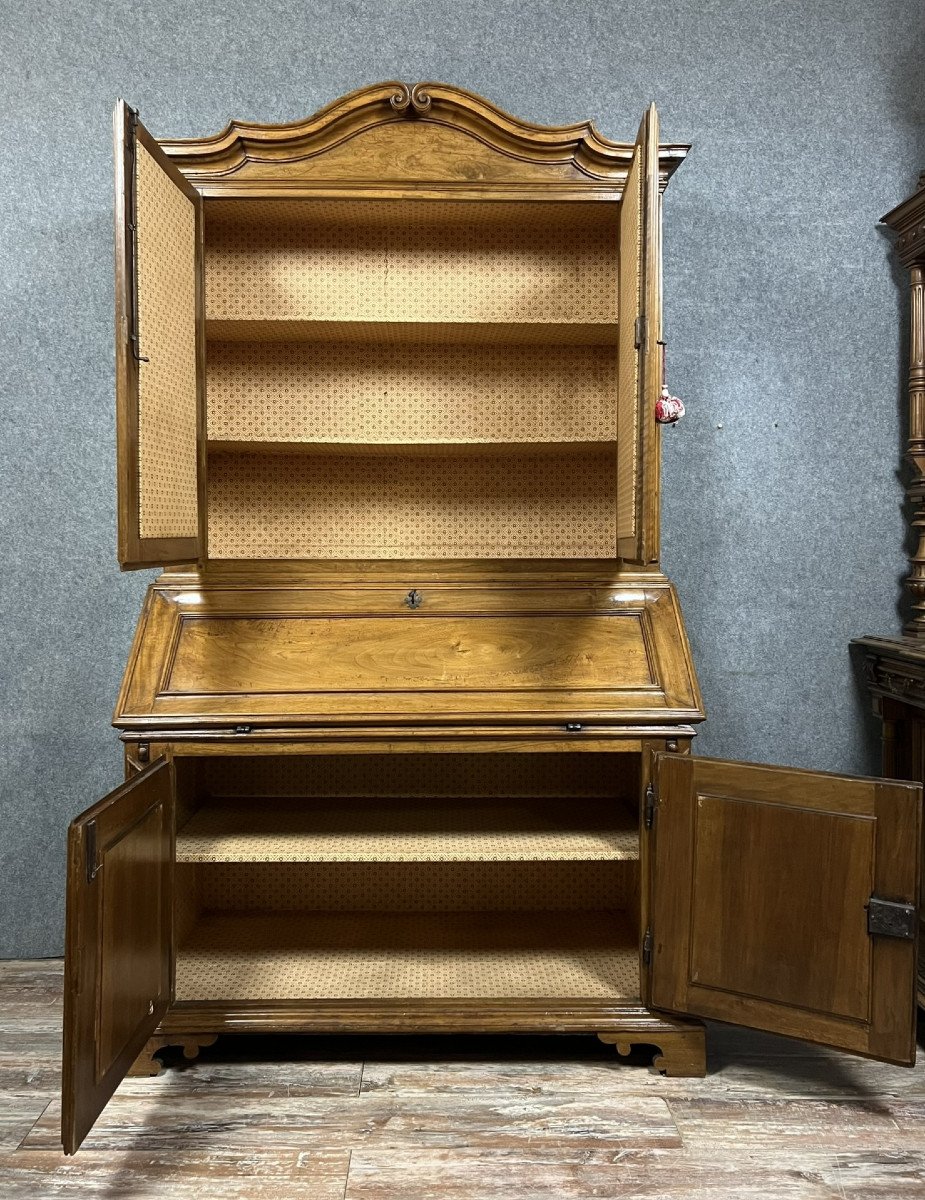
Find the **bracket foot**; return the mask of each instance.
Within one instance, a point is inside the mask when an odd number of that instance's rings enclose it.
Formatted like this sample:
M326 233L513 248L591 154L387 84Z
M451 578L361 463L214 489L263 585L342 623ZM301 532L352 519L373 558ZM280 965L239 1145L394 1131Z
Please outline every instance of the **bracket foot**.
M161 1050L167 1047L177 1046L181 1048L184 1056L188 1060L195 1059L202 1048L212 1045L217 1041L218 1035L199 1034L187 1036L182 1035L156 1036L149 1039L144 1048L128 1072L129 1077L153 1077L161 1074L164 1069L163 1064L154 1056Z

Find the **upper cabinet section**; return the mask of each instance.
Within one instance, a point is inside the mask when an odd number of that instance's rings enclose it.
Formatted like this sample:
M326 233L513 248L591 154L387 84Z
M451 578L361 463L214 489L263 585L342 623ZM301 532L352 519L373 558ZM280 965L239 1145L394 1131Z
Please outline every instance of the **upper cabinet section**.
M212 139L156 143L124 104L117 109L117 276L120 556L123 566L242 560L607 560L652 566L659 558L659 432L654 415L661 384L660 191L687 148L660 145L654 106L645 115L635 144L611 143L588 124L549 128L521 122L470 93L443 85L387 83L355 92L301 123L278 126L234 125Z
M513 189L522 197L525 187L565 197L570 193L620 195L633 159L633 146L604 139L590 122L565 126L541 126L518 120L472 92L438 83L406 84L392 81L357 90L301 122L275 126L234 122L213 138L161 142L164 150L205 196L251 196L284 189L294 195L333 191L392 188L398 197L409 184L433 183L436 194L451 192L483 197L487 188L501 195ZM662 187L688 151L687 145L660 146L659 162Z

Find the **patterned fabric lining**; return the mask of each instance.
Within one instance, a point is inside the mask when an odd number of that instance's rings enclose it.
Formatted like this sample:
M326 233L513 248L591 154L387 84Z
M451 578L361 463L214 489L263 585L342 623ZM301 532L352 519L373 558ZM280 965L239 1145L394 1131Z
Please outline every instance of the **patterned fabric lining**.
M198 865L197 895L203 911L337 911L352 910L420 912L462 910L560 910L581 907L625 907L636 892L639 864L633 861L601 862L390 862L315 862L301 863L261 862L208 863Z
M181 948L177 959L176 1000L262 1000L312 998L469 998L512 997L629 998L639 996L638 934L622 912L613 911L579 911L567 913L449 913L404 915L357 912L284 915L215 916L202 919Z
M613 454L442 457L306 457L242 453L209 455L209 542L213 559L413 558L614 558L616 553L616 460Z
M210 441L321 443L329 451L332 443L391 443L397 447L410 443L587 443L616 441L616 347L500 345L355 345L347 343L215 343L208 345L208 421Z
M140 352L148 361L139 362L138 431L140 537L145 538L195 537L198 532L197 465L196 280L195 206L177 187L141 143L137 143L137 267Z
M642 250L642 206L641 199L642 169L639 149L637 145L628 177L621 209L621 236L620 283L623 314L633 313L631 319L624 319L618 330L619 359L617 467L620 484L617 507L617 528L619 537L633 537L636 533L636 506L635 497L638 473L638 457L636 449L636 437L639 415L638 410L639 354L635 347L635 315L640 312L639 295L639 262Z
M202 795L216 797L243 797L257 805L260 797L373 798L383 805L402 798L440 799L550 797L569 803L576 798L622 798L634 806L638 803L638 759L634 754L575 752L489 753L244 756L180 759L184 775L195 768Z
M617 316L617 256L619 205L592 203L575 204L412 201L315 201L276 208L268 220L266 203L252 219L242 205L240 220L210 221L211 205L206 212L206 316L218 320L311 320L616 322Z
M262 802L224 800L204 805L178 833L177 861L218 862L464 862L633 859L639 856L638 830L633 816L610 801L528 800L505 804L495 799L484 801L371 801L367 799L341 799L335 802L277 798Z

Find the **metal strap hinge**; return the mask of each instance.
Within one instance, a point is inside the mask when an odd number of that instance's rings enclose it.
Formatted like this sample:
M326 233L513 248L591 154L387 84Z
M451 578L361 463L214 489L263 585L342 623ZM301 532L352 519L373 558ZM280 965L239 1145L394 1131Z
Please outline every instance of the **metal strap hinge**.
M634 333L634 345L637 350L643 347L647 340L647 319L644 314L640 314L635 318Z
M867 907L867 925L869 935L895 938L912 941L915 939L917 912L916 907L912 904L890 901L874 896L870 896Z
M653 825L657 803L657 798L654 786L651 782L646 786L645 792L644 807L644 828L651 829Z
M653 941L651 929L647 929L644 936L642 951L643 964L647 966L651 965Z

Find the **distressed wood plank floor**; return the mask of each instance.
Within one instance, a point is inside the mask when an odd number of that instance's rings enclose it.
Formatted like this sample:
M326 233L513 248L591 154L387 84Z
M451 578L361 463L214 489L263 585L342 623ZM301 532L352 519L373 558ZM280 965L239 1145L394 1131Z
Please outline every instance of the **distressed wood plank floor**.
M64 1158L58 1141L62 972L60 961L0 962L0 1199L15 1200L67 1197L184 1200L564 1200L572 1198L667 1200L925 1200L925 1053L914 1071L891 1067L772 1037L720 1026L709 1029L709 1075L703 1080L665 1079L641 1065L626 1065L594 1038L222 1038L192 1064L178 1064L159 1077L126 1079L76 1158Z

